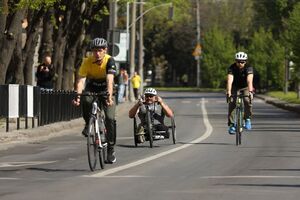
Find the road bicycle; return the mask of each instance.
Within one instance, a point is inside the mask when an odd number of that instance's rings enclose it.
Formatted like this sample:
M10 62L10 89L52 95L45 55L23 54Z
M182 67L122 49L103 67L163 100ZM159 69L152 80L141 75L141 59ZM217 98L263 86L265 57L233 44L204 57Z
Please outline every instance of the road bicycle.
M235 116L234 119L234 126L236 130L236 146L241 145L243 128L244 128L244 98L249 98L250 102L251 100L251 99L249 95L244 95L244 89L242 90L238 90L236 95L233 95L229 98L232 98L228 101L233 101L233 98L236 98Z
M146 141L149 141L150 148L153 148L154 136L165 136L169 134L169 130L171 133L173 144L176 144L176 128L174 116L170 118L169 122L168 123L164 114L162 110L161 116L163 117L164 121L162 124L155 124L155 119L154 115L155 113L156 112L152 111L155 110L156 103L149 105L144 104L146 110L145 119L145 123L143 126L145 133L145 137ZM139 139L138 130L139 132L138 122L139 120L137 115L133 118L134 120L133 126L134 130L134 142L136 147L137 147L139 143ZM150 106L153 106L154 108L150 110ZM164 127L164 129L158 128L160 127Z
M88 125L87 146L88 160L89 166L91 171L94 171L96 168L98 158L99 158L100 169L104 169L105 165L105 160L107 153L107 145L108 147L107 140L108 142L107 136L107 132L105 122L105 117L104 112L100 105L102 101L103 103L107 98L107 92L104 92L100 93L91 93L81 94L81 96L92 96L93 98L89 121Z

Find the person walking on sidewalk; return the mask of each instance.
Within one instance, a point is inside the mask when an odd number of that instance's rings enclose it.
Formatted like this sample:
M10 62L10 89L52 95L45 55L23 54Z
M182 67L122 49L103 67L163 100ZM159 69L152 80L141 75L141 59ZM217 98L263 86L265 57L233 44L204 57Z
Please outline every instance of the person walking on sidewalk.
M108 151L107 160L110 164L116 162L114 147L116 138L115 131L115 111L116 107L114 101L114 97L113 93L114 87L114 77L116 73L116 68L114 59L109 55L107 53L107 49L108 45L106 40L102 38L96 38L92 40L91 45L92 55L84 58L78 72L78 79L76 83L75 89L78 94L80 94L84 91L87 92L91 92L95 93L103 91L108 91L108 97L105 104L100 106L104 107L103 108L105 113L105 122L107 130L108 142ZM78 106L82 103L83 113L83 117L85 121L85 127L82 132L83 136L87 136L88 132L88 123L90 115L90 111L92 107L93 96L79 96L73 100L73 104Z
M125 70L126 69L122 68L121 67L120 72L118 79L118 103L123 103L124 101L125 84Z
M243 90L243 95L249 96L251 98L244 98L244 103L245 109L244 111L245 129L250 130L251 128L252 107L253 93L253 69L247 62L248 57L246 53L242 52L235 53L235 62L228 67L227 80L227 99L229 103L228 112L228 124L229 128L228 130L229 134L235 134L236 130L234 124L234 112L236 105L236 97L232 98L232 95L237 95L237 90Z
M134 94L135 100L138 100L139 98L139 91L141 84L141 78L136 71L135 73L134 71L134 75L131 78L131 82Z

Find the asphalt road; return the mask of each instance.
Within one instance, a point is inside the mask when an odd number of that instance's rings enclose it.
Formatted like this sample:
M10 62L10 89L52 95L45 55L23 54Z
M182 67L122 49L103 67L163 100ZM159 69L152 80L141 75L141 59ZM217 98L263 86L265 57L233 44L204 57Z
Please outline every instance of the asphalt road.
M74 200L90 199L129 200L169 200L190 200L197 199L211 200L222 199L226 200L243 199L247 200L260 199L282 200L299 199L300 191L300 115L295 113L279 109L259 99L254 100L254 109L253 130L244 133L241 146L235 146L235 137L228 134L226 123L227 107L223 93L167 93L162 93L162 95L175 112L177 139L178 143L174 146L170 140L156 141L152 150L147 142L136 148L133 143L132 132L133 122L127 116L126 112L118 115L118 136L116 150L118 162L112 165L106 165L106 170L89 171L86 152L86 142L80 134L81 128L76 128L64 131L69 133L44 141L37 141L19 145L0 152L0 200L51 200L55 199Z

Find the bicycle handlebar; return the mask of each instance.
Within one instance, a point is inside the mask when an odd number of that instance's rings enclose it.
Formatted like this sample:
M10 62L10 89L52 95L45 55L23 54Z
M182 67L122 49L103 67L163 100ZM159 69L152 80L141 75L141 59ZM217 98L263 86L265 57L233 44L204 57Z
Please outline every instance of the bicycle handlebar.
M100 97L106 99L108 98L109 94L107 91L102 91L98 92L85 92L80 94L76 93L74 94L76 97L87 96Z

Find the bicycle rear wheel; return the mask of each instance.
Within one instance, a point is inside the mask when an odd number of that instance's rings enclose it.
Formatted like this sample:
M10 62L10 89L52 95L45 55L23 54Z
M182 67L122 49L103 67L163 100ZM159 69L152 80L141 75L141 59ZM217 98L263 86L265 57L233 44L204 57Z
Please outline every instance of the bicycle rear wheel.
M89 132L88 133L87 142L87 146L88 160L89 166L91 171L94 171L96 167L97 161L97 154L98 152L97 147L98 149L96 142L96 128L95 124L96 122L94 117L91 117L89 121L88 128Z
M151 118L151 114L149 110L147 110L146 115L147 131L149 141L150 145L150 148L154 147L153 146L153 128Z

